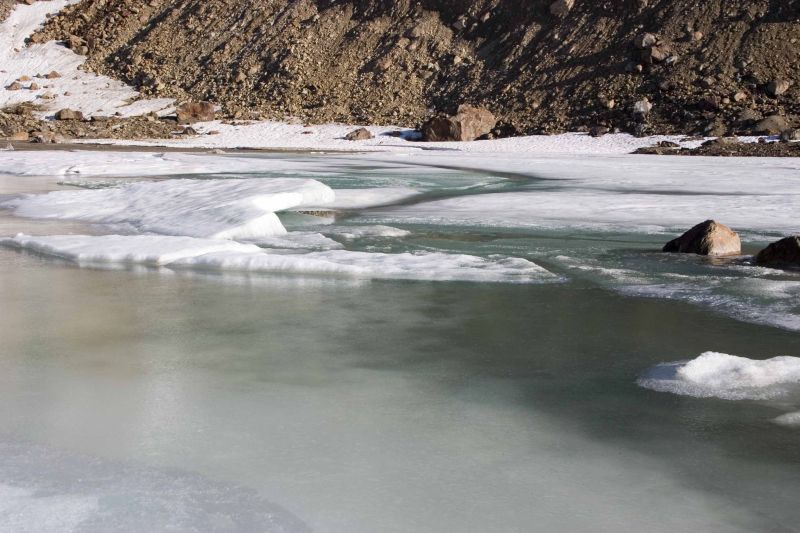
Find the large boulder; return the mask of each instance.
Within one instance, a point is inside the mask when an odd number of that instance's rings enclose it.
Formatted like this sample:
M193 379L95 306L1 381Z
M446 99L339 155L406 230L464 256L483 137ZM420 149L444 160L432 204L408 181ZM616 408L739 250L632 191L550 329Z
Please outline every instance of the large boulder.
M768 135L778 135L783 131L792 127L785 117L778 115L771 115L756 124L753 131L757 134Z
M756 255L756 263L763 266L772 267L800 267L800 236L791 236L770 244Z
M215 117L215 110L212 103L205 101L200 102L186 102L177 107L176 112L179 124L188 124L198 122L214 121Z
M471 141L489 133L496 126L496 120L493 114L484 107L475 107L464 103L459 107L456 115L450 117L439 116L429 119L422 127L423 140L430 142L459 141Z
M681 236L671 241L664 246L663 251L675 253L690 253L711 256L737 255L741 253L741 243L739 235L728 227L713 220L708 220L695 226Z

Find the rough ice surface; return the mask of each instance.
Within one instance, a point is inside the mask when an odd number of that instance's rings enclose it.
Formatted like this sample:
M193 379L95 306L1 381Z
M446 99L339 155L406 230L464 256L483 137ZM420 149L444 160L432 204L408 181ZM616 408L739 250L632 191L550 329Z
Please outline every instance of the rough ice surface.
M29 250L43 255L55 257L86 265L128 265L161 266L169 268L227 272L250 272L325 275L374 279L407 279L411 280L534 283L559 281L558 277L541 267L525 259L494 256L486 258L469 255L430 252L387 254L340 250L319 251L300 254L260 248L254 245L222 240L159 236L123 236L117 235L95 236L70 235L38 237L19 235L13 238L0 239L0 245Z
M149 232L167 235L251 240L286 233L285 229L274 213L310 203L321 205L334 201L334 192L316 180L287 179L175 180L129 183L119 187L93 190L57 191L42 195L33 195L10 201L3 206L13 208L16 215L33 218L70 219L106 224L129 224L139 233Z
M765 360L757 360L715 352L707 352L692 360L660 364L646 372L638 381L640 386L658 391L703 398L714 397L729 400L762 400L782 397L800 388L800 357L781 356Z
M269 533L307 533L311 529L291 513L259 497L254 491L215 482L196 474L161 470L105 461L95 458L69 454L42 446L0 441L0 471L3 481L0 485L0 531L19 533L103 533L111 531L149 531L212 532L247 531Z

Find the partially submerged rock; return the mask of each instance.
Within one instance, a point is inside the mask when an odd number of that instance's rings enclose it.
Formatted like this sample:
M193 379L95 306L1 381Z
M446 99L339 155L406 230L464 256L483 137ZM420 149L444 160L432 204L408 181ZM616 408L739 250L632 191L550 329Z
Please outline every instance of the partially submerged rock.
M367 129L362 127L352 131L345 135L345 139L351 141L356 141L372 139L374 137L372 133Z
M176 111L178 124L188 124L198 122L214 121L215 117L215 110L212 103L205 101L200 102L186 102L177 107Z
M457 141L472 141L491 132L496 125L496 120L493 114L484 107L476 107L463 103L458 109L457 114L451 117L439 116L429 119L422 127L423 140L430 142Z
M737 255L741 253L741 243L739 235L728 227L713 220L708 220L695 226L681 236L664 245L663 252L680 253L690 253L711 256Z
M791 236L782 239L769 245L757 254L755 260L758 265L776 268L796 268L800 267L800 236Z

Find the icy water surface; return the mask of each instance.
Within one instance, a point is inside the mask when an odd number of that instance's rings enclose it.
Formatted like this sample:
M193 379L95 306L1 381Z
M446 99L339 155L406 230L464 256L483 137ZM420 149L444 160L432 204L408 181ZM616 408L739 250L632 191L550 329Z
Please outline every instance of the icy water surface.
M392 188L393 200L386 206L362 193L336 196L351 203L333 220L301 213L278 213L289 234L259 245L301 258L310 253L340 252L325 259L338 265L377 257L366 270L298 275L287 271L249 271L109 261L110 252L82 265L46 254L0 247L0 531L236 531L327 532L796 531L799 523L800 453L793 416L799 409L794 358L765 366L754 360L800 355L796 302L799 278L754 267L744 258L718 265L696 257L670 257L656 252L667 235L636 230L466 223L462 215L422 220L426 204L474 194L516 194L561 187L501 173L333 164L328 169L294 170L294 177L313 178L335 189ZM69 198L72 218L20 218L7 209L0 217L1 235L132 235L136 224L102 221ZM522 271L496 259L488 282L447 281L446 263L456 256L527 260ZM446 279L374 279L381 268L405 275L395 253L438 254L425 267ZM3 178L3 193L86 190L47 178ZM761 228L754 228L745 248L758 249ZM661 363L698 359L692 365L665 370ZM236 177L270 179L271 172Z

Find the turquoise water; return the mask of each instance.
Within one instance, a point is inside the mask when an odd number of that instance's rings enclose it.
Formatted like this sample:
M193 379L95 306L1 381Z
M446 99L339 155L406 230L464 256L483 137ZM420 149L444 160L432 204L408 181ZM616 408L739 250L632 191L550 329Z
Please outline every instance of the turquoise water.
M562 277L561 282L529 285L368 280L274 275L210 274L132 268L115 270L87 268L0 248L0 519L9 531L240 531L400 532L661 531L796 531L799 527L800 455L797 429L775 425L774 417L797 408L792 401L727 401L658 393L638 387L635 379L659 362L690 359L710 350L756 358L800 354L800 337L789 327L776 327L774 316L791 314L793 302L742 287L755 278L748 264L713 265L699 258L666 258L657 252L661 235L393 224L412 233L405 239L370 238L343 242L350 249L374 251L430 250L527 257ZM467 182L484 190L517 190L528 185L488 175L413 176L438 196ZM409 183L387 169L333 169L339 174L320 177L333 186ZM4 235L18 231L87 230L64 222L35 222L0 216ZM346 213L337 225L372 224L386 219L383 209ZM791 276L758 273L758 280L793 283ZM306 219L285 216L288 227L307 225ZM702 280L714 287L696 298ZM684 293L673 287L677 275Z

